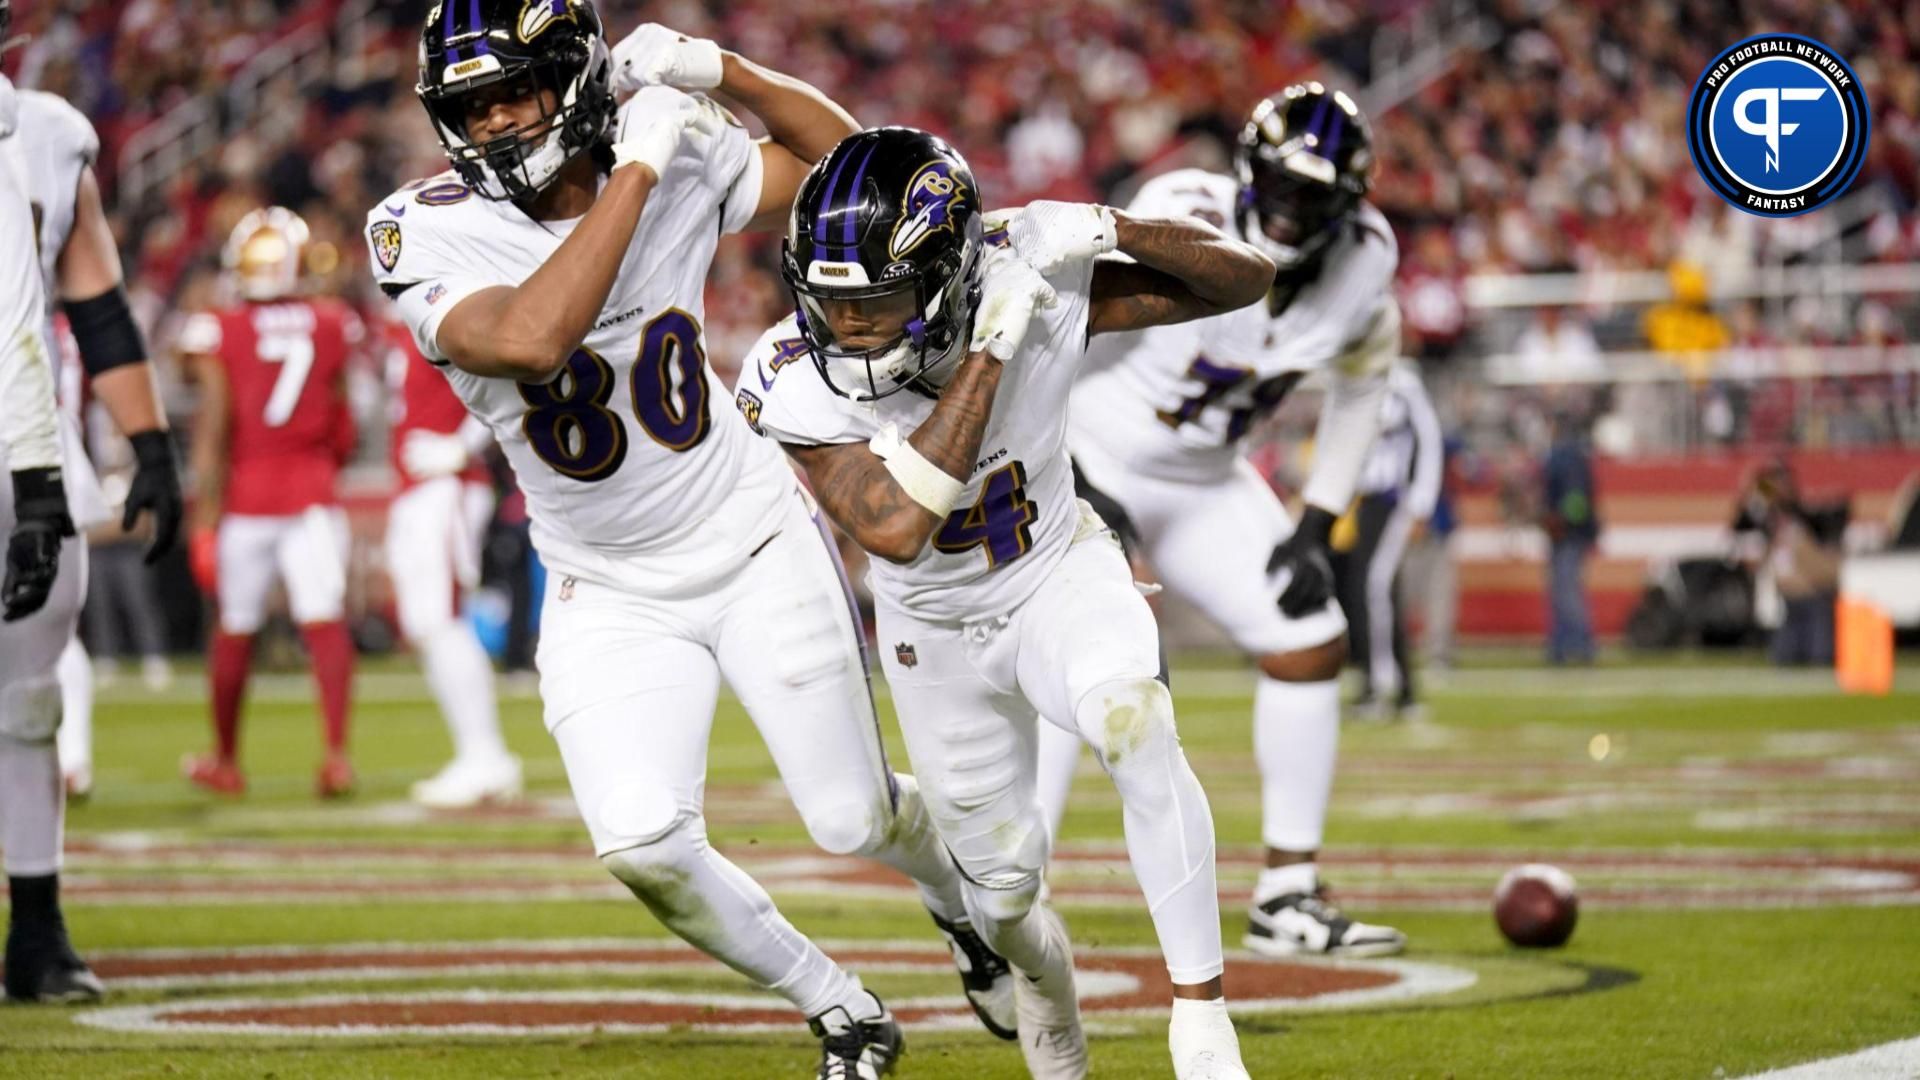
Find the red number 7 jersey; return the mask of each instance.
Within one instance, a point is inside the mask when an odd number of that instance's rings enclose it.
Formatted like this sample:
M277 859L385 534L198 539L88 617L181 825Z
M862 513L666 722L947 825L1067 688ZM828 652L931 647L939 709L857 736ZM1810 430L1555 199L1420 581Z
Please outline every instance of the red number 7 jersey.
M179 345L183 351L217 357L228 384L229 475L224 512L253 515L291 515L313 505L337 502L336 479L340 466L353 449L355 432L343 391L348 362L364 333L361 321L349 307L334 299L313 299L247 304L194 315L183 329Z

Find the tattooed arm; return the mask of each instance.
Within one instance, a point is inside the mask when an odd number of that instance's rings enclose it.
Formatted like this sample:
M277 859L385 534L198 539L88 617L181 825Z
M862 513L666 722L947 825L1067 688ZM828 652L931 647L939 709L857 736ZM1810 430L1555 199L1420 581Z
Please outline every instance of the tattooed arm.
M1116 250L1131 257L1134 263L1102 262L1095 266L1089 332L1094 334L1132 330L1192 320L1231 311L1259 301L1271 286L1275 271L1273 263L1252 246L1230 238L1196 220L1136 218L1114 210Z
M870 553L894 563L910 563L918 556L942 521L906 493L889 471L885 462L864 443L809 445L782 444L806 472L816 498L839 527ZM1002 363L983 351L969 354L942 393L933 413L905 440L934 466L963 483L972 475L1002 371Z

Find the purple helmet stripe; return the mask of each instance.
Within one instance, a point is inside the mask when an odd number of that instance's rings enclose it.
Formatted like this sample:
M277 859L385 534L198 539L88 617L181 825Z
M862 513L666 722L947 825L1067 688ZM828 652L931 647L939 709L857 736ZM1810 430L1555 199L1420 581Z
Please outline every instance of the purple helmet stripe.
M1318 138L1322 134L1322 130L1329 104L1328 100L1323 97L1317 103L1306 130L1305 134Z
M876 140L870 145L851 182L847 196L849 202L857 201L868 165L878 144ZM843 228L841 245L844 253L850 250L856 242L856 214L848 213Z
M442 42L450 40L454 35L454 14L456 7L454 0L449 0L444 4L443 13ZM461 49L451 47L448 51L448 61L461 59Z
M846 156L842 156L823 191L815 212L815 225L814 232L815 248L814 259L819 262L828 258L825 245L826 241L826 225L825 216L832 204L838 188L840 177L851 151Z
M1344 130L1345 111L1336 107L1332 112L1331 131L1318 150L1319 155L1332 161L1338 150Z
M480 0L470 0L469 8L470 32L481 33L484 29L480 8ZM486 39L484 35L476 39L471 48L471 55L476 57L487 54L489 51Z

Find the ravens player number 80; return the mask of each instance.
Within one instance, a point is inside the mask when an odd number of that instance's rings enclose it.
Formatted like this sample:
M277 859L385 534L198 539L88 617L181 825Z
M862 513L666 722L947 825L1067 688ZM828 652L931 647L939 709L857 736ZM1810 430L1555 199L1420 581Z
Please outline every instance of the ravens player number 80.
M903 1035L884 1005L789 924L763 890L707 842L703 811L706 746L722 675L757 725L811 836L828 852L871 856L911 876L961 966L966 992L989 1029L1013 1036L1009 971L971 928L957 873L930 824L913 778L888 769L865 679L862 649L834 557L790 468L729 409L711 407L726 391L704 357L704 280L722 234L780 225L807 170L856 125L814 88L704 41L648 24L609 50L594 6L581 0L461 0L434 7L423 29L419 93L454 169L404 186L369 211L367 237L380 287L393 298L420 351L500 444L527 499L534 543L549 570L538 658L545 718L600 861L674 932L791 1001L821 1038L820 1077L873 1077L892 1069ZM709 91L756 115L770 135L756 142Z

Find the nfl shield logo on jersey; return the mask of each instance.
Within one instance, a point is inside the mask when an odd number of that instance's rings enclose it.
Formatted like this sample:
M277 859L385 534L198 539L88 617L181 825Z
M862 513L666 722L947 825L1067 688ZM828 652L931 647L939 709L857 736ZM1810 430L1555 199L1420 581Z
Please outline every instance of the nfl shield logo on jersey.
M910 669L916 667L918 662L915 646L903 642L896 644L896 659L902 667Z

